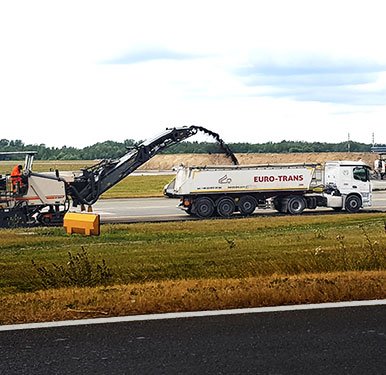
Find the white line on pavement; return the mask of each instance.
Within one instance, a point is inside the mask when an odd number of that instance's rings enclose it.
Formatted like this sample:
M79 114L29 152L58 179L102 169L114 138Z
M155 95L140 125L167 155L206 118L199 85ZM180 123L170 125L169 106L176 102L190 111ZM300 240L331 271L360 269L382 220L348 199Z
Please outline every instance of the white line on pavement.
M140 321L160 320L202 317L247 314L253 314L273 312L298 311L305 310L344 308L352 307L373 306L386 305L386 299L381 300L377 300L355 301L330 303L295 305L239 309L219 310L207 311L185 312L141 315L126 316L120 317L102 318L75 320L58 321L54 322L32 323L8 325L0 326L0 331L8 331L32 329L40 329L58 327L80 326L87 325L103 324Z

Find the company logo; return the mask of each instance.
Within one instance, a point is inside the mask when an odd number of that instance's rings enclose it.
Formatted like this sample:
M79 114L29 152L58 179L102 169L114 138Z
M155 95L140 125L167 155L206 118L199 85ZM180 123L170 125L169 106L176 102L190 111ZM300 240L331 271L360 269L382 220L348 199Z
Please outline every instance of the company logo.
M221 184L228 184L232 182L232 180L230 177L229 179L227 175L225 175L219 179L218 182Z
M254 178L254 182L273 182L277 181L282 182L297 181L301 182L304 180L304 176L302 175L286 175L274 176L270 175L272 176L255 176Z

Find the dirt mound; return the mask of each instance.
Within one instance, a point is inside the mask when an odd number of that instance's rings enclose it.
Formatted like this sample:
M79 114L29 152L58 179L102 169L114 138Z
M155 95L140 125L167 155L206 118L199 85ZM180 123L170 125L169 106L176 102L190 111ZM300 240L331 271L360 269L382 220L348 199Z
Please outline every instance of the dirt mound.
M360 159L372 167L378 155L374 153L345 152L327 153L291 153L281 154L277 153L261 154L236 154L240 164L244 165L253 164L265 164L288 163L322 163L331 160L347 160L358 161ZM229 158L222 154L173 154L169 155L156 155L140 168L144 170L169 170L181 164L188 166L221 165L228 165L232 163Z

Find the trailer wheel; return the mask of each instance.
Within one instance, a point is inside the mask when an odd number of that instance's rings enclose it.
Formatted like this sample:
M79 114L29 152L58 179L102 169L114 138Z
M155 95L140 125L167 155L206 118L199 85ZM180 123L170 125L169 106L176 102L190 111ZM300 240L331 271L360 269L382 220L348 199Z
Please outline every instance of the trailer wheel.
M256 199L252 196L249 195L241 197L238 203L238 207L241 214L245 216L251 215L255 210L257 205Z
M362 202L360 197L356 195L351 195L347 197L345 201L345 208L347 212L351 213L355 213L359 211L362 205Z
M306 203L303 197L297 196L293 196L288 199L287 207L287 211L291 214L293 215L297 215L302 213L306 206Z
M217 213L222 217L230 217L233 213L235 210L235 203L234 199L227 197L223 197L225 198L220 198L218 202L217 203Z
M212 216L214 212L214 208L215 209L213 200L207 197L202 197L197 199L194 203L194 213L199 217L204 218L208 218Z

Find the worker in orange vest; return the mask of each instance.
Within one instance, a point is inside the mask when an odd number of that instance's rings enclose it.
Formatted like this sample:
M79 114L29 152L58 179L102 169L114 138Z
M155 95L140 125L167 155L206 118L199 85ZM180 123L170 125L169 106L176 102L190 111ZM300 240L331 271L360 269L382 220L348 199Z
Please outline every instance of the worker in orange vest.
M13 189L14 194L15 193L19 192L21 187L23 186L22 179L22 165L18 165L14 167L10 175Z

